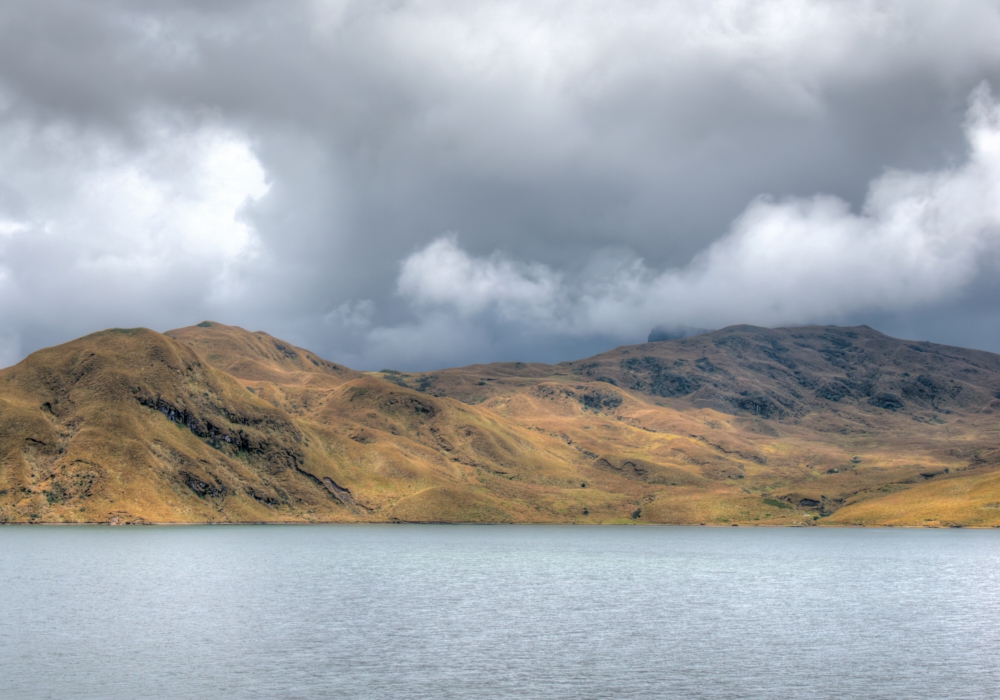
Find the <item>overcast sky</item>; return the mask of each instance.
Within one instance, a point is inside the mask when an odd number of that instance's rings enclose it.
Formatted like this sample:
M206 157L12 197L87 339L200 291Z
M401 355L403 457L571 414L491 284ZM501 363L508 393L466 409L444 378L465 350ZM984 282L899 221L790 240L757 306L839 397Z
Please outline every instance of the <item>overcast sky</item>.
M897 336L1000 350L1000 0L521 1L151 1L17 0L0 4L0 367L36 349L108 327L147 326L161 331L209 319L271 333L358 369L423 369L496 360L558 361L644 340L653 325L865 323Z

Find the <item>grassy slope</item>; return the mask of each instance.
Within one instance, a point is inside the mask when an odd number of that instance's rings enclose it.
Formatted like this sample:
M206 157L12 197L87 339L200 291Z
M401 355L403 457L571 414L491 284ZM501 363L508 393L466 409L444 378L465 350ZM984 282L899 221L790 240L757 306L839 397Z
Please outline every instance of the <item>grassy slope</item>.
M426 374L396 375L395 380L487 407L501 415L564 438L583 451L685 469L707 481L658 492L641 517L674 522L796 521L849 524L931 524L1000 525L995 473L1000 465L1000 430L995 413L1000 407L1000 357L989 353L895 340L864 327L849 329L819 327L782 330L736 327L690 339L621 348L586 360L552 366L511 363L467 367ZM794 507L775 510L761 506L770 502Z
M106 331L36 353L0 374L0 522L380 521L782 523L1000 526L1000 476L997 465L1000 358L991 354L896 341L868 329L804 329L772 331L741 326L687 340L628 347L578 362L549 365L505 363L418 374L354 372L262 333L210 323L161 334L142 329Z

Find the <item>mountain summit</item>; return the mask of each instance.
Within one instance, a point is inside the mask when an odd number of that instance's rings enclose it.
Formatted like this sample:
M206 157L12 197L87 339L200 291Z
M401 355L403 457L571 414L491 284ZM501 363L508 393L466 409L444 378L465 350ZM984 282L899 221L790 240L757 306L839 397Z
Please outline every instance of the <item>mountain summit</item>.
M424 373L356 372L261 332L207 322L162 334L146 329L111 329L40 351L0 373L0 522L519 522L767 524L1000 525L1000 355L895 339L863 326L774 329L738 326L688 337L624 347L584 360L554 364L496 363Z

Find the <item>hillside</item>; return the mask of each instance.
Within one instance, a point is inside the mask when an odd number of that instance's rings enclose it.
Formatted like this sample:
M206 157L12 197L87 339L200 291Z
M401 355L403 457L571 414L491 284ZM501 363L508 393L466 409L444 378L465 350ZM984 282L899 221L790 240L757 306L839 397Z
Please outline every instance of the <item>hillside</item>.
M208 322L163 334L143 329L107 330L34 354L0 373L0 522L300 522L417 521L1000 526L1000 355L893 339L866 327L772 329L738 326L688 338L624 347L588 359L556 365L501 363L422 373L358 373L263 333Z

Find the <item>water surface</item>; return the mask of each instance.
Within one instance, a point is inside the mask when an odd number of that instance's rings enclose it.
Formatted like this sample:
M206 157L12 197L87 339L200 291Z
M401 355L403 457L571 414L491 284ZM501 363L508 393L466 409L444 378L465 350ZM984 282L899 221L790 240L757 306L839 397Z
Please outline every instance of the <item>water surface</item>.
M0 698L25 698L1000 698L1000 535L998 531L526 526L219 526L213 527L0 527Z

